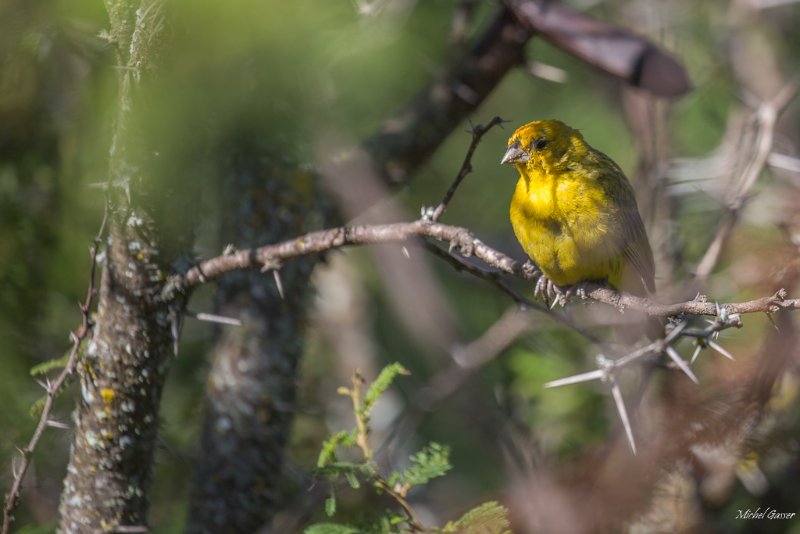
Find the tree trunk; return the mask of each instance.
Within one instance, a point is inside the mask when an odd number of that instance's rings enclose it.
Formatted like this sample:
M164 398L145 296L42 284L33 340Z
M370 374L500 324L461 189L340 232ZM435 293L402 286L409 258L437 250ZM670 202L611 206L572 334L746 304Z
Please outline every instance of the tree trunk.
M161 3L152 1L108 0L106 4L111 24L111 36L117 51L119 82L118 107L110 153L108 218L109 228L94 334L78 366L81 395L75 418L75 433L60 506L62 532L104 532L145 525L148 505L148 493L158 425L158 409L173 345L170 308L158 298L170 263L161 249L158 228L147 200L157 195L148 194L148 160L145 135L136 125L137 95L153 64L161 29Z
M158 295L162 270L156 263L157 251L141 236L141 228L127 226L115 216L111 226L107 257L103 271L97 320L93 337L78 368L81 385L81 397L76 416L76 426L60 510L62 532L111 531L122 526L145 525L148 489L158 424L158 409L172 347L169 310L165 306L153 303L152 297ZM131 246L136 243L143 244L140 251Z
M265 523L278 510L285 445L293 416L297 365L303 349L303 333L310 275L314 261L310 259L290 262L279 270L284 299L271 272L252 271L229 274L219 281L217 296L218 314L240 318L244 326L222 328L215 344L207 384L201 451L195 473L187 531L194 533L252 532ZM311 174L276 169L267 163L278 159L255 149L241 149L241 140L232 164L222 172L225 211L231 213L222 229L222 237L236 236L238 246L245 247L282 240L307 230L311 213L319 212Z

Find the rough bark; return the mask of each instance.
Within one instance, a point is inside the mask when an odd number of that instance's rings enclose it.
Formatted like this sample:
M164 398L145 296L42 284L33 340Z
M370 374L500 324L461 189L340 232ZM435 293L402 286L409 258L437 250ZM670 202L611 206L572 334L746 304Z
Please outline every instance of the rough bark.
M163 272L157 261L157 249L141 235L142 227L126 226L122 220L112 222L106 262L103 271L95 333L78 368L81 384L81 397L76 415L75 431L61 505L61 532L93 532L112 531L122 526L145 525L148 504L147 497L158 423L158 409L172 346L168 308L151 301L158 293L158 281Z
M82 393L75 415L75 431L60 507L62 532L107 532L146 525L148 491L157 433L159 404L173 345L169 307L158 299L169 262L161 249L152 210L148 208L148 172L146 138L136 125L137 95L153 64L162 30L160 3L151 1L107 0L111 33L117 51L119 82L118 106L110 152L109 187L109 229L94 334L78 367Z
M193 533L252 532L275 514L280 504L280 481L283 471L284 449L293 415L297 366L303 347L303 331L310 274L315 260L310 258L292 262L279 271L281 288L286 296L282 298L272 274L253 269L231 273L220 279L217 294L217 313L242 319L243 327L221 329L212 352L212 361L207 383L201 449L194 479L187 530ZM231 214L221 232L227 239L234 235L238 246L281 240L310 224L308 213L319 212L311 174L276 169L261 162L278 160L256 151L239 152L232 166L225 173L224 204Z

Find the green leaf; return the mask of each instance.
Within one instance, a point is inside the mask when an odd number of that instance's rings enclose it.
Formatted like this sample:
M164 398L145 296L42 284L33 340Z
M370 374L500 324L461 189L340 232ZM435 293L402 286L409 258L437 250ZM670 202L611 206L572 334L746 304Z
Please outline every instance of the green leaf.
M361 412L365 415L369 414L380 396L390 387L397 375L408 375L411 373L399 363L395 362L384 367L377 378L369 387L364 397L363 405Z
M392 526L396 526L402 524L407 520L406 516L398 513L387 510L386 515L388 520L388 524Z
M341 476L347 477L354 476L359 473L363 473L368 476L372 473L367 470L364 464L359 464L348 462L333 462L321 467L319 467L314 470L314 475L325 477L329 479L334 480Z
M360 486L360 482L352 471L346 471L344 474L350 486L354 489L358 489Z
M449 522L439 531L443 533L451 533L456 532L460 534L510 534L510 523L507 516L508 512L507 508L494 501L490 501L482 504L464 514L461 518L454 522Z
M44 409L45 404L47 400L47 396L42 396L34 402L31 406L29 413L33 419L38 419L41 415Z
M63 369L68 363L71 351L64 353L63 356L43 362L34 366L30 370L30 376L37 376L45 374L54 369Z
M369 521L363 521L358 524L360 534L396 534L410 532L406 529L403 529L400 525L406 521L405 516L399 515L390 510L384 510L383 514L376 517ZM395 520L399 516L399 521Z
M331 436L323 442L317 464L317 467L323 467L331 463L336 462L336 450L340 447L347 447L355 445L356 441L355 435L353 433L341 431Z
M332 523L319 523L308 527L304 530L304 534L359 534L359 530L349 526Z
M406 484L411 487L425 484L434 478L442 476L452 468L449 460L450 448L440 444L433 442L417 453L411 456L411 466L399 473L395 471L389 478L389 484L393 486L398 483L402 485Z
M331 517L336 513L336 502L335 493L331 491L331 493L325 502L325 511L328 516Z

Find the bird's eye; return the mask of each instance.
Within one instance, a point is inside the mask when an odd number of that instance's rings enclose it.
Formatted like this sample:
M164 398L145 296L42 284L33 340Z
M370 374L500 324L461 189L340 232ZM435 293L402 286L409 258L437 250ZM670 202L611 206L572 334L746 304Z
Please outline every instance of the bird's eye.
M549 142L545 139L539 139L534 141L534 145L535 149L540 150L546 147L548 143Z

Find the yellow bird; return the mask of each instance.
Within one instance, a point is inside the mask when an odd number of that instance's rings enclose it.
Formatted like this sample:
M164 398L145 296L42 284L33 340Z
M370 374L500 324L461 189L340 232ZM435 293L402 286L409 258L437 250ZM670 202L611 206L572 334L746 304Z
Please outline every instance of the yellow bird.
M500 163L515 165L520 175L510 206L510 217L514 232L522 247L553 285L565 287L588 281L606 282L614 288L642 296L654 290L654 263L652 251L640 216L632 187L620 167L606 155L588 145L580 132L557 120L533 121L517 129L508 141L508 148Z

